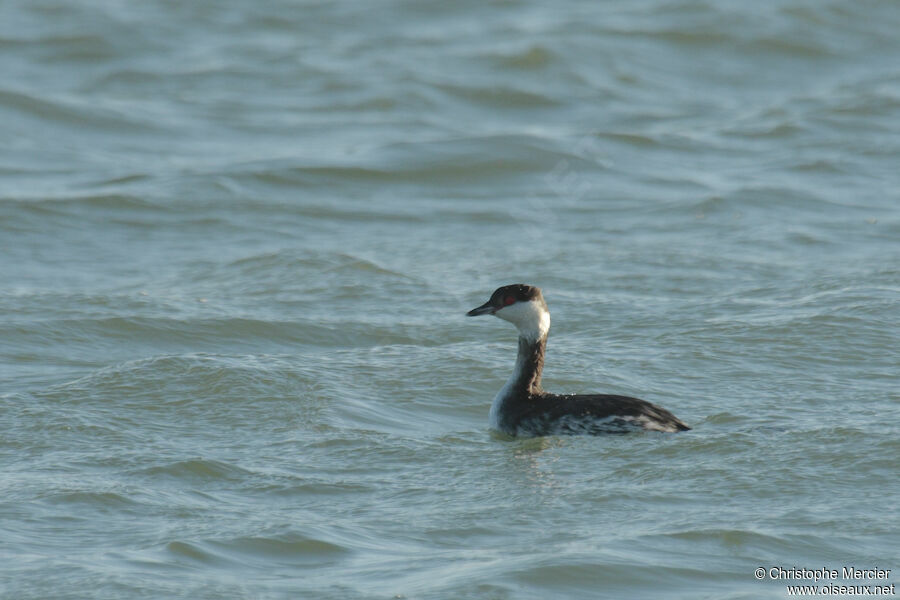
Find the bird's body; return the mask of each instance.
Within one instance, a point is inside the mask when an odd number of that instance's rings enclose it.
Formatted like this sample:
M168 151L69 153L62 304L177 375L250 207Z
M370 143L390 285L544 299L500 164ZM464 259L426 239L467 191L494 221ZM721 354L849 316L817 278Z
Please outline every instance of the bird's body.
M574 395L562 395L545 392L540 384L550 324L549 312L539 288L522 284L515 284L498 288L487 303L469 312L468 316L491 314L512 322L519 330L518 355L512 375L493 400L490 413L490 428L515 436L541 436L545 435L623 433L636 430L650 430L668 432L684 431L691 429L667 410L646 401L626 396L598 394Z

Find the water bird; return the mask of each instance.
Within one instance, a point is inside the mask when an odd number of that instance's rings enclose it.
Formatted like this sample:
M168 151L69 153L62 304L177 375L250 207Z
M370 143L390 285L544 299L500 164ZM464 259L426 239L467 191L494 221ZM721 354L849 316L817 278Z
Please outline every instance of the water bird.
M491 403L489 422L492 429L514 436L539 436L573 434L595 435L643 430L666 432L686 431L691 428L667 410L641 399L619 395L597 394L555 394L543 391L541 379L550 324L550 314L540 288L524 284L513 284L497 288L486 303L468 312L467 316L493 315L514 324L518 330L518 354L513 372L506 383L496 395Z

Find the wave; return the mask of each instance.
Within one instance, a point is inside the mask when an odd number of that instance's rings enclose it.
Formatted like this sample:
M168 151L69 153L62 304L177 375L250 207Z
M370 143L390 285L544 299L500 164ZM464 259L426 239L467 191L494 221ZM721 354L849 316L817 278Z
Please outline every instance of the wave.
M50 123L54 123L82 131L86 128L113 131L119 134L127 132L134 134L158 133L166 130L151 119L137 116L132 108L118 107L108 103L89 101L76 96L53 95L45 93L38 94L29 92L6 89L0 89L0 113L11 112L39 122L44 126Z

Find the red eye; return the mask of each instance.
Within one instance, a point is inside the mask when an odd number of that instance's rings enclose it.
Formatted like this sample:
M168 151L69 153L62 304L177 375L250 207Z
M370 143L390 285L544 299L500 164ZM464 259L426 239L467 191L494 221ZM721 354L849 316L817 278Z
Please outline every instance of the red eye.
M514 303L516 299L512 296L508 296L506 297L505 297L503 302L504 306L508 306Z

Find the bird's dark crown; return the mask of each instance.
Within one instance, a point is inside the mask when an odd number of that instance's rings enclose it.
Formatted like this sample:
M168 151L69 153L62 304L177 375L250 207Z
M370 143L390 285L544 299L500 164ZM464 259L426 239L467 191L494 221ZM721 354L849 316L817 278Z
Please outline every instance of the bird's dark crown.
M513 284L500 287L494 291L489 301L491 305L495 306L499 308L517 302L527 302L535 300L543 301L541 289L535 286L531 286L526 284Z

